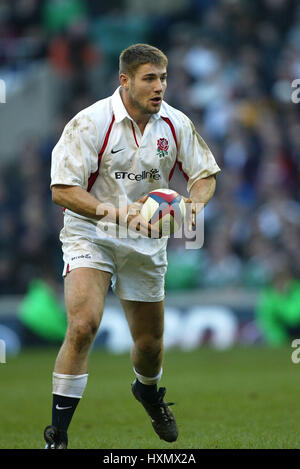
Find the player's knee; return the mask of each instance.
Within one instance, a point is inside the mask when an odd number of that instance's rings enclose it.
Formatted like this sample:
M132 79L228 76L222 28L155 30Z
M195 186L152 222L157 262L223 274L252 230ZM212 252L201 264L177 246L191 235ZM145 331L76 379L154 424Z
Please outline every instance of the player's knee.
M80 320L74 321L69 325L68 332L68 336L69 340L78 351L90 346L97 332L98 328L98 323L93 320L84 319L86 320Z
M154 337L150 335L144 335L140 337L135 341L135 345L139 352L149 356L153 357L159 356L162 350L163 346L161 337Z

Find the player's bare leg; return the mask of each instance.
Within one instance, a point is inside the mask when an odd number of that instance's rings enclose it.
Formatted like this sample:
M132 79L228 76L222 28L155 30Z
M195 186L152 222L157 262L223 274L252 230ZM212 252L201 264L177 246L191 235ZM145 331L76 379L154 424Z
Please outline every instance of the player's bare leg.
M163 358L163 343L164 321L164 301L151 303L120 300L126 316L133 340L133 346L131 352L131 357L132 363L136 371L142 375L147 376L155 376L160 372Z
M173 414L169 408L170 403L165 403L163 400L166 390L164 387L157 390L157 384L160 379L162 372L163 350L164 314L164 302L139 302L122 300L121 303L125 312L133 340L133 346L131 352L131 358L135 373L137 378L132 386L132 391L137 400L142 404L151 418L152 424L154 429L161 439L170 442L177 440L178 432L176 422Z
M65 279L65 298L68 320L68 326L65 339L56 360L53 376L53 392L52 425L47 427L44 432L44 436L47 443L46 449L65 449L68 443L67 430L73 415L87 383L87 369L88 353L95 336L99 327L103 312L104 301L110 283L111 273L89 268L78 268L71 271Z
M99 327L103 312L104 302L110 282L111 275L110 273L90 268L78 268L71 271L65 278L65 300L68 319L68 326L65 339L57 357L55 365L54 372L59 373L79 375L87 372L87 360L89 350Z

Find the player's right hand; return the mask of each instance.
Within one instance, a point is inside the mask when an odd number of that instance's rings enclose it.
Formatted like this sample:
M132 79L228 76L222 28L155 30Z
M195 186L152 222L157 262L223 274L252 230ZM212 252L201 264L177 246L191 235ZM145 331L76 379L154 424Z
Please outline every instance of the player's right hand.
M135 202L127 206L125 211L120 210L118 224L122 223L126 223L128 230L139 233L141 235L150 238L159 238L162 236L160 231L148 222L140 213L143 205L146 201L148 197L148 194Z

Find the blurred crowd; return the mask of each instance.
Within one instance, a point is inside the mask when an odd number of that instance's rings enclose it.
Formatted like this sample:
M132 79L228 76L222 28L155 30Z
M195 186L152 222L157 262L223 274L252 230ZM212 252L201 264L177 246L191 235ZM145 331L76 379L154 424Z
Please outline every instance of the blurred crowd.
M58 236L63 222L62 210L52 203L49 189L51 152L66 122L82 108L112 93L118 84L118 53L133 42L148 42L164 50L169 59L167 102L185 112L195 124L197 130L210 147L222 171L218 177L216 194L205 210L205 242L201 250L185 250L183 241L170 239L167 288L260 287L269 283L279 263L288 264L293 276L300 276L300 105L292 101L292 81L300 77L300 4L295 0L211 0L153 1L143 13L134 0L104 2L73 0L15 0L10 2L0 1L0 74L21 73L31 61L46 60L62 84L56 123L49 127L49 137L41 139L36 134L20 143L17 157L12 163L0 164L0 294L25 293L30 278L45 277L56 281L60 279L62 262ZM170 186L186 195L186 180L176 171ZM178 276L178 265L183 275Z

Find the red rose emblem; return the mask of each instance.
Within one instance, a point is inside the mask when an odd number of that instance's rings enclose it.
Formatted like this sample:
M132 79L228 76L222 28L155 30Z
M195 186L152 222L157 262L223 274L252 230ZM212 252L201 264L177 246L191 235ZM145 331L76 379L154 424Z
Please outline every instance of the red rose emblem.
M163 151L168 151L169 146L168 144L168 140L164 138L161 138L157 140L157 146L158 150Z

